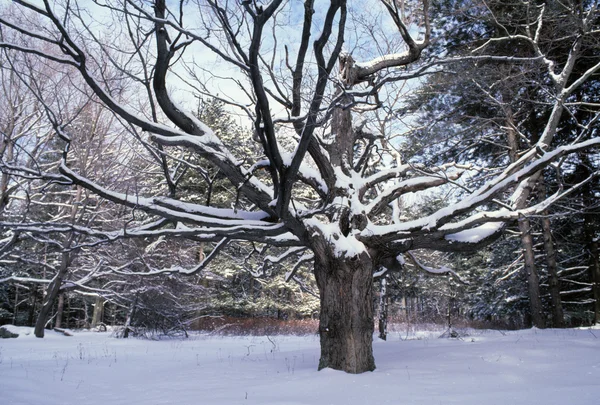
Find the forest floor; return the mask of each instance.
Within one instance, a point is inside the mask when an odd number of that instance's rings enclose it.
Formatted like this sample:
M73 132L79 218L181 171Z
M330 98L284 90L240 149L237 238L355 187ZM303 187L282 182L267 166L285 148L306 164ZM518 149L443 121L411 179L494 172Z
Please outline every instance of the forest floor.
M0 339L0 405L86 405L235 404L286 405L341 404L346 405L403 404L517 405L521 404L600 405L600 328L531 330L516 331L460 330L460 338L440 338L444 330L429 328L425 330L396 328L386 342L374 338L374 350L377 368L374 372L352 375L328 369L318 372L319 341L317 336L233 336L193 335L186 339L116 339L108 332L75 331L72 338L49 330L44 339L35 339L30 328L9 327L22 335L15 339Z

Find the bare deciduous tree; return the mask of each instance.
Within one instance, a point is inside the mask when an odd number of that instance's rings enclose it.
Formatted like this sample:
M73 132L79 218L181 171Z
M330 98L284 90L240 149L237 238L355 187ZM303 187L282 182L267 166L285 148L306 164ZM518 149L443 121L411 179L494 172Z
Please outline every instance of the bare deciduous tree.
M499 236L503 222L538 213L573 189L563 190L532 206L523 203L542 169L566 155L600 144L599 138L552 146L565 100L600 67L596 65L577 77L570 76L577 59L578 39L574 44L573 57L559 66L538 47L536 26L525 39L535 52L527 61L536 60L546 65L559 90L550 119L539 142L503 170L490 171L488 182L472 189L460 181L466 171L487 169L451 163L435 167L399 162L392 156L387 140L354 123L354 114L361 109L382 107L378 94L385 91L388 83L406 80L443 68L450 60L420 60L432 37L427 0L414 9L409 24L402 1L383 0L370 2L369 12L379 9L384 20L382 35L401 38L394 53L379 54L372 46L359 47L347 24L350 15L357 17L364 5L355 8L345 0L295 2L219 1L174 2L98 1L88 9L78 2L44 2L43 6L19 0L16 14L0 19L2 32L13 32L25 39L22 43L1 38L0 45L9 56L19 52L45 58L82 77L87 92L121 121L162 165L165 189L142 187L124 192L84 174L68 162L69 150L67 146L57 174L39 171L36 175L71 184L133 212L145 213L116 230L62 223L67 232L93 237L98 243L132 237L175 237L220 244L194 269L180 272L197 271L208 264L226 242L237 239L290 249L274 262L314 260L314 273L320 293L321 368L329 367L357 374L375 369L372 347L373 324L372 283L374 271L397 266L402 254L418 248L446 251L474 250ZM262 156L240 158L208 127L178 103L176 88L221 98L246 114L253 124L255 138L262 148ZM191 151L226 176L237 196L233 207L207 206L204 201L184 201L177 193L179 173L195 168L173 154L180 147ZM418 219L405 221L391 205L402 196L444 185L465 191L463 199ZM582 38L597 31L595 6L581 12ZM52 125L68 147L77 144L65 130L66 117L56 117ZM475 54L466 58L518 64L519 57ZM57 223L28 225L19 223L19 230L60 230ZM223 93L210 83L221 78L240 87ZM20 21L33 13L45 23L39 28L30 28ZM291 149L286 149L282 139L287 133L294 141ZM503 193L513 187L517 190L510 197ZM97 33L103 24L110 30ZM294 265L287 278L294 278Z

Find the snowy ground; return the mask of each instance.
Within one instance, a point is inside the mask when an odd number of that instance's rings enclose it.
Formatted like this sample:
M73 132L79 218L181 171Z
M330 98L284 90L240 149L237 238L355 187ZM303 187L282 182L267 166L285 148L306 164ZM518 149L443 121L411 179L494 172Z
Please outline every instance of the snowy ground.
M374 345L377 371L360 375L350 375L331 370L316 371L319 353L318 337L223 337L195 336L186 340L164 340L112 339L109 333L80 332L69 338L50 331L45 339L36 339L32 335L0 340L0 405L59 405L79 404L83 405L236 404L286 405L315 404L411 404L512 405L525 404L600 405L600 329L534 330L513 332L473 331L461 339L439 339L440 331L412 334L394 333L386 343L376 339Z

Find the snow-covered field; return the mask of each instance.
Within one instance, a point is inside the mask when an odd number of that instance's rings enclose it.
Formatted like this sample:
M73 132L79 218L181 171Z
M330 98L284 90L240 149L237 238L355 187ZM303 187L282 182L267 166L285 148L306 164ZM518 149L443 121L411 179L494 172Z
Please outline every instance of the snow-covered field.
M358 375L350 375L331 370L316 371L319 353L317 336L234 337L194 336L186 340L164 340L114 339L107 333L81 332L70 338L51 331L44 340L22 335L31 329L19 328L22 334L18 339L0 339L0 405L48 404L77 405L242 404L280 405L319 404L411 404L512 405L525 404L600 405L600 329L530 330L511 332L471 331L461 339L439 339L440 331L405 334L401 332L390 335L387 343L376 339L374 345L377 368L375 372Z

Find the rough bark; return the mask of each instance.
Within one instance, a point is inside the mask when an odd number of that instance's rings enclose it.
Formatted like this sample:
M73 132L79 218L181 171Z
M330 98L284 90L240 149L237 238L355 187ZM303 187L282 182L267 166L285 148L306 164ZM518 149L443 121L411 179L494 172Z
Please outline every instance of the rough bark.
M533 326L540 328L545 328L545 325L539 287L539 278L535 264L535 259L533 245L533 241L530 228L530 221L526 218L521 218L519 221L519 227L524 258L524 270L527 276L529 301L531 318Z
M315 263L314 272L320 294L320 324L319 329L321 348L321 356L318 369L330 368L351 373L359 373L375 370L375 365L372 350L372 344L374 328L373 300L373 258L366 252L350 256L338 257L337 252L333 251L329 241L323 240L314 244ZM331 131L335 141L329 148L330 160L333 166L349 174L353 160L353 147L355 140L352 124L352 115L351 111L352 97L344 94L340 99L340 103L333 113ZM332 220L339 223L341 233L347 236L353 226L350 216L350 207L342 207L332 216ZM333 195L346 192L346 190L334 190Z
M508 147L509 159L511 163L517 162L519 149L518 137L515 129L516 125L514 121L514 115L511 107L509 103L505 103L506 124L507 128L506 135ZM507 101L510 97L509 95L505 95L502 97Z
M343 95L340 101L340 108L336 108L332 116L332 134L335 138L335 141L329 148L331 163L336 167L341 167L346 173L352 164L353 148L355 141L354 132L352 126L352 115L350 107L353 101L350 95Z
M336 258L333 254L315 258L315 274L320 293L320 301L321 305L319 330L321 347L321 355L318 369L330 368L351 373L359 373L375 370L375 365L372 350L372 342L374 327L372 296L372 273L373 265L368 253L364 252L357 256L349 258Z

